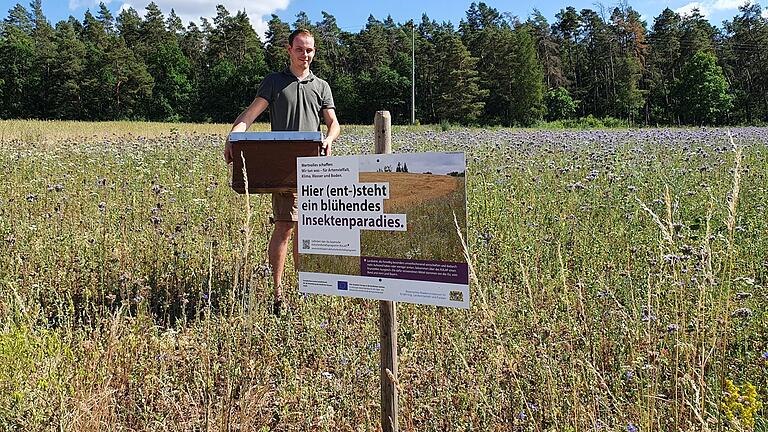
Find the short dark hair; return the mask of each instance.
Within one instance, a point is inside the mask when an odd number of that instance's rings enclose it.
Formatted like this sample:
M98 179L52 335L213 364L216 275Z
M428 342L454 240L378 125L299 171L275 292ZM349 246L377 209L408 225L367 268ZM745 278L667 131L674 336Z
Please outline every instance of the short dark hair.
M308 36L314 38L314 36L308 29L302 28L298 28L291 33L288 38L288 46L292 46L294 40L298 35L303 34Z

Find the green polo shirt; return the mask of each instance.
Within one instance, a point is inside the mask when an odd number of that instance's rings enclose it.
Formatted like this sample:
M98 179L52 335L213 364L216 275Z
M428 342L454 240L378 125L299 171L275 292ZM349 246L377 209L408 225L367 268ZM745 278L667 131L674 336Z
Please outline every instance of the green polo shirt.
M323 118L322 109L335 109L333 98L330 87L327 82L317 77L311 71L304 80L300 80L287 68L286 70L269 74L262 82L257 92L257 97L261 97L268 101L272 131L319 131Z

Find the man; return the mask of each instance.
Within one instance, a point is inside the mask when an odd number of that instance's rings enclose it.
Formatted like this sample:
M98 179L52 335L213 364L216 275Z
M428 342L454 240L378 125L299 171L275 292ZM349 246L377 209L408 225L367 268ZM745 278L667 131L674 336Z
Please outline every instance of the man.
M271 73L263 80L252 103L234 122L231 132L245 132L260 114L269 108L272 131L320 131L321 119L327 125L327 135L321 144L326 155L330 155L332 143L339 135L340 129L330 88L327 82L313 75L309 68L315 54L314 36L307 29L298 29L290 34L287 48L290 59L290 67L284 71ZM275 224L268 248L268 257L272 270L275 292L274 313L279 314L283 301L282 277L289 243L293 232L293 250L294 266L298 261L298 237L295 233L298 218L297 211L296 194L292 193L272 194L273 217ZM231 144L228 140L225 145L224 156L227 163L232 162L233 157Z

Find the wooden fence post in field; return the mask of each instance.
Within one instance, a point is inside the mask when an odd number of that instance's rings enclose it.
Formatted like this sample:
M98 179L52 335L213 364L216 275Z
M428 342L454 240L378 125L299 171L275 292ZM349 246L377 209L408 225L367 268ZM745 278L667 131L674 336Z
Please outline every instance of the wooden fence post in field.
M388 154L392 153L391 144L391 117L389 111L377 111L374 119L375 137L375 152L378 154Z
M397 368L397 328L396 305L393 301L379 301L380 319L379 323L380 333L380 373L381 395L381 427L383 432L399 432L398 417ZM375 137L375 150L377 154L391 154L391 117L389 111L377 111L374 121Z

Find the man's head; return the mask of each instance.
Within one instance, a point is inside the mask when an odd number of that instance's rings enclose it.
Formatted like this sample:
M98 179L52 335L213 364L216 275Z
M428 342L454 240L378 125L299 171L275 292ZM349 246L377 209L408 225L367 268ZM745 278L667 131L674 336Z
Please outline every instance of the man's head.
M310 31L305 29L297 29L290 34L288 40L289 44L287 48L289 53L291 65L291 69L305 70L309 68L315 54L314 41L314 37Z

